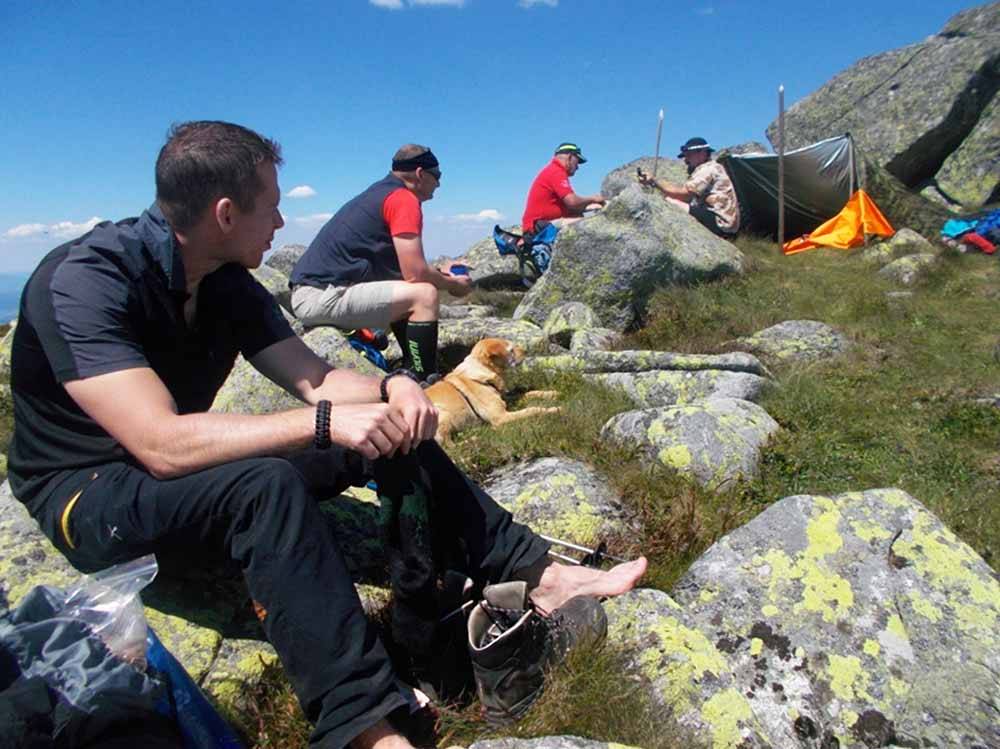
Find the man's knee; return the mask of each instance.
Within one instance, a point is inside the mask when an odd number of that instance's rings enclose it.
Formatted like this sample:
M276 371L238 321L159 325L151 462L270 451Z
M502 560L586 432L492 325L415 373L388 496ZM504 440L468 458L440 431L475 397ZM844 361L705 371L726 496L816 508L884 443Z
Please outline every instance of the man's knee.
M436 319L439 307L439 291L436 287L429 283L423 282L417 282L410 284L409 294L411 303L410 308L411 313L416 312L431 312Z

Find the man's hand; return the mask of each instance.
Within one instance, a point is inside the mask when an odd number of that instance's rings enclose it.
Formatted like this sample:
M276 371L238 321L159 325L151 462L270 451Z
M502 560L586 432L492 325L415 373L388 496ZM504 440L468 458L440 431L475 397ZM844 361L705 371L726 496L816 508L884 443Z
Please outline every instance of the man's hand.
M372 460L382 457L391 457L398 449L404 453L408 452L412 440L411 429L399 409L383 403L368 403L366 404L346 404L334 405L331 412L330 438L334 443L358 452Z
M390 379L386 385L390 407L401 416L409 431L409 439L399 448L404 455L425 440L433 439L438 425L438 411L426 395L420 385L407 377L398 376Z
M447 291L454 296L458 297L462 297L466 296L472 292L472 281L470 276L466 275L456 275L449 273L444 273L448 281L448 286Z

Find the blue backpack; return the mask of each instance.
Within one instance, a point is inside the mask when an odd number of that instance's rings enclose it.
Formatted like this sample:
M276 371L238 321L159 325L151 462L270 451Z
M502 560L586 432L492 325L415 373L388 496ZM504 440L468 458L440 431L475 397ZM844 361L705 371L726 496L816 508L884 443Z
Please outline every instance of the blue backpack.
M557 227L551 223L544 226L534 234L527 232L522 236L502 229L496 224L492 236L501 256L513 255L517 257L519 262L519 269L524 285L530 287L549 267L553 244L559 231ZM531 274L525 271L530 268Z

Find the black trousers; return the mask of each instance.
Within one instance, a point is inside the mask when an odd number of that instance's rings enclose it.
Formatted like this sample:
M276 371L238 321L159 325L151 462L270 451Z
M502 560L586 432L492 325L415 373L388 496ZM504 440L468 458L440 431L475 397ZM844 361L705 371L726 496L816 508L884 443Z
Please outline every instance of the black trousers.
M725 239L732 239L736 234L724 232L719 226L716 214L706 207L702 205L695 205L690 207L689 214L714 234Z
M463 539L468 574L479 586L510 579L514 572L543 558L549 546L512 517L460 471L434 442L426 442L410 457L370 462L347 450L308 451L289 458L262 458L237 461L172 480L157 480L133 464L115 463L55 474L40 494L25 503L45 533L75 567L86 573L150 553L172 558L194 550L237 562L263 623L265 634L276 650L308 719L315 724L311 746L338 748L405 703L383 645L365 616L335 537L317 502L372 478L384 484L398 483L399 471L411 473L435 503L433 523ZM79 492L65 524L63 510Z

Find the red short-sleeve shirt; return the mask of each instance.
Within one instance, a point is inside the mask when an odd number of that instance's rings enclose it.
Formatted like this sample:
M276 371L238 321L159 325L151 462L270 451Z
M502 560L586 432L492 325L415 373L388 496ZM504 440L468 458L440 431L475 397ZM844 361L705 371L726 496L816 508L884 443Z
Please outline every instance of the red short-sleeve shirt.
M566 169L557 159L553 158L551 162L539 172L530 188L522 221L523 231L533 231L535 222L539 220L549 221L569 215L562 198L573 192Z
M406 188L399 188L388 195L383 203L382 212L391 236L398 236L402 234L415 234L419 236L422 232L422 212L419 200L415 194Z

